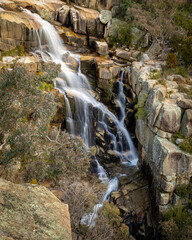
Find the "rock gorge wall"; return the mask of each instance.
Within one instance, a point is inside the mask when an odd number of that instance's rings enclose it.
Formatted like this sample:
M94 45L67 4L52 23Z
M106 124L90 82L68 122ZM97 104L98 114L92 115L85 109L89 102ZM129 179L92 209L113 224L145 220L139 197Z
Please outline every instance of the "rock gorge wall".
M149 183L150 184L160 213L162 213L168 210L170 204L177 205L182 202L178 196L174 192L176 185L185 183L189 183L192 173L192 155L189 154L181 150L177 145L173 143L172 136L178 131L182 132L185 137L190 137L192 134L192 100L188 99L187 94L178 91L178 79L184 83L185 79L178 75L168 76L164 85L160 84L155 80L151 79L151 74L161 71L164 62L148 61L146 62L133 62L132 66L128 69L128 76L127 80L129 84L138 98L138 102L143 102L140 106L140 111L143 111L144 116L136 120L136 136L138 140L139 146L138 150L139 154L139 162L140 166L149 167L152 177Z

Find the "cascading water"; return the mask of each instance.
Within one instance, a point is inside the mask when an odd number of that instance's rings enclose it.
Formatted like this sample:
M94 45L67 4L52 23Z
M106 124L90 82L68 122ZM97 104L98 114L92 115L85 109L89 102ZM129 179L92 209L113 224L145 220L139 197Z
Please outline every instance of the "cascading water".
M29 10L23 10L34 17L42 26L40 30L35 32L37 36L38 44L36 53L41 55L42 59L46 61L49 59L57 64L61 64L61 72L59 75L60 78L55 80L55 87L64 95L67 111L67 121L69 124L71 134L80 135L88 147L94 144L94 128L92 119L92 115L94 115L94 122L101 125L109 137L110 139L110 149L118 153L123 163L128 163L131 165L137 165L137 155L133 144L128 132L124 126L125 112L125 96L123 92L123 73L122 73L119 85L118 101L121 112L120 120L111 112L107 108L105 105L97 101L91 94L91 87L86 77L81 72L79 55L73 55L79 63L79 68L77 73L72 71L64 62L63 58L66 54L70 54L65 48L61 39L53 26L36 14L31 13ZM108 178L106 172L96 159L99 177L102 182L108 182L108 187L100 204L95 205L93 213L86 215L82 218L82 223L84 223L91 227L94 226L99 208L103 206L104 201L108 199L112 191L116 191L118 188L118 180L116 177L110 180ZM75 124L67 95L73 96L75 100L75 110L76 118L78 121L78 128ZM108 124L108 119L111 119L116 129L115 135L111 130Z

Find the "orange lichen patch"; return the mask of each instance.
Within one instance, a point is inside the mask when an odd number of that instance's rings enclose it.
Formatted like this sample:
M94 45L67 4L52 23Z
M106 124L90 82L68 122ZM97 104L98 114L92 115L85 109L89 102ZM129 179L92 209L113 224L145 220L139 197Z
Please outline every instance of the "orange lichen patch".
M55 26L58 32L61 36L61 38L63 34L67 37L73 37L79 39L86 38L87 36L82 34L78 34L73 31L69 28L61 26Z
M41 27L40 23L39 23L36 21L35 20L32 16L26 13L22 12L3 11L0 11L0 15L1 19L2 19L6 20L10 22L14 22L18 24L24 23L22 24L26 25L29 29L34 29L36 30L40 28Z

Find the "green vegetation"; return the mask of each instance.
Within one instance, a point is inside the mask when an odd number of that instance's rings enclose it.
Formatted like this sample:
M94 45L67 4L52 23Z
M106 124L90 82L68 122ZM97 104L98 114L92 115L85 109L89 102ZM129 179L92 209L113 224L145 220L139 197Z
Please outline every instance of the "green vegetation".
M175 189L175 193L179 196L184 199L188 199L191 194L192 194L192 184L190 183L188 184L181 184L177 185Z
M188 137L190 138L185 138L182 143L181 143L178 145L182 150L191 154L192 154L192 137Z
M192 137L187 137L185 138L183 134L181 132L177 132L175 133L174 133L172 137L172 140L175 144L176 139L183 139L183 141L179 144L178 145L179 148L184 151L188 153L192 154Z
M177 207L172 207L164 216L163 222L161 224L161 229L162 239L171 240L189 240L191 239L192 227L191 228L192 220L192 216L188 213L187 209L186 209L181 206Z
M109 43L110 41L110 44L114 45L119 44L127 46L130 46L132 39L133 38L131 34L131 25L129 24L125 24L123 23L119 25L118 32L118 33L114 35L116 36L110 36Z
M2 62L2 58L6 56L13 56L11 57L16 56L23 56L24 54L24 47L22 46L17 46L16 48L6 52L2 52L1 55L0 59Z
M135 115L136 119L144 119L142 120L146 119L147 115L147 113L145 109L145 104L147 100L148 96L148 94L144 93L143 92L142 96L139 96L138 101L138 102L135 106L135 108L137 111Z
M178 62L177 55L175 53L171 53L171 52L167 55L166 62L168 67L171 68L177 68L178 66Z
M96 239L109 240L113 239L124 240L128 239L129 235L129 227L124 224L123 221L124 220L120 217L120 213L119 209L112 203L108 203L107 200L104 204L103 209L102 207L99 211L99 215L98 220L94 228L92 229L87 228L89 227L83 226L81 227L81 231L85 239Z

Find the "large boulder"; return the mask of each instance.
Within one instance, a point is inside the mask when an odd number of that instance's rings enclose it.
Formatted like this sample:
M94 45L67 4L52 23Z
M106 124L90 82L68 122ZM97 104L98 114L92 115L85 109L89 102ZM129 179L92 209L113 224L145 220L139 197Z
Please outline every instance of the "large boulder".
M184 136L188 137L192 136L192 109L187 109L189 110L186 110L182 119L181 126L181 131L184 135Z
M181 109L175 104L170 103L168 102L164 102L162 107L160 110L157 120L155 124L156 127L166 132L173 133L177 131L179 131L180 127L181 115Z
M102 10L99 16L100 21L104 24L107 24L112 18L112 12L107 10Z
M152 162L154 163L156 170L160 175L167 176L178 176L182 178L183 177L189 177L191 173L191 168L192 160L191 156L188 156L184 154L181 150L179 150L177 146L166 139L161 138L157 136L154 139L153 144L153 148L152 153L153 151Z
M74 5L72 6L74 7L70 8L70 20L73 27L74 32L83 34L96 35L102 37L104 33L104 25L100 22L99 17L99 12L95 10L85 8Z
M35 40L34 34L31 34L31 38L29 33L35 30L37 30L42 26L30 15L26 13L20 12L4 11L0 11L0 26L1 24L0 33L0 51L9 51L15 48L19 45L24 45L27 47L29 47L33 45Z
M36 185L26 184L22 185L14 184L6 180L0 179L0 239L7 239L40 240L46 239L47 240L57 239L68 240L72 239L71 235L70 218L67 205L60 202L49 190L42 186Z

